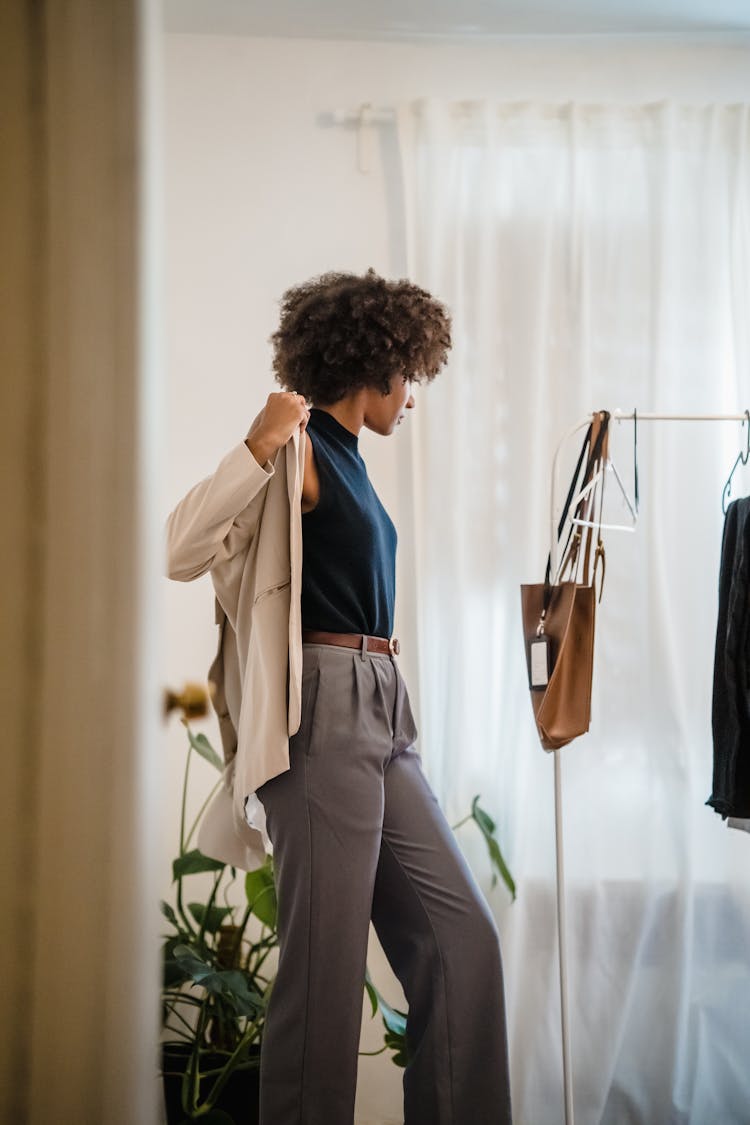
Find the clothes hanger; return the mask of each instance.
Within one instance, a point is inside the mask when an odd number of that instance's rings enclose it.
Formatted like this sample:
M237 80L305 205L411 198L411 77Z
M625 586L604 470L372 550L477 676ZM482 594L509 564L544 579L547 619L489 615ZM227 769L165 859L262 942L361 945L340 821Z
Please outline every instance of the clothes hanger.
M746 450L744 454L740 452L737 457L724 487L722 495L722 511L725 516L727 512L727 499L731 494L731 481L734 473L740 463L747 464L750 453L750 410L745 410L746 419L742 423L743 427L747 420L748 427L746 441Z
M576 510L579 502L587 497L592 491L597 483L601 478L602 502L603 507L603 493L607 470L612 471L625 504L632 518L632 523L623 525L603 523L575 516L571 519L571 523L578 526L599 527L612 530L634 531L638 517L639 499L637 461L637 412L634 408L633 416L634 428L634 506L631 502L617 469L611 458L607 457L602 467L581 490L574 499L573 505Z

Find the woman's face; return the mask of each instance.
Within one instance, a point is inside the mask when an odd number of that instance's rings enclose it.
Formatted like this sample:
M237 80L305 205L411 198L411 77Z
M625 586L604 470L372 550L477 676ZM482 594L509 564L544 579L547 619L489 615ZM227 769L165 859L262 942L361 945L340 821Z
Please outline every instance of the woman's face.
M405 417L405 410L415 407L415 400L411 390L411 378L400 374L391 376L389 395L383 396L378 390L373 390L369 397L364 421L368 428L383 435L391 434Z

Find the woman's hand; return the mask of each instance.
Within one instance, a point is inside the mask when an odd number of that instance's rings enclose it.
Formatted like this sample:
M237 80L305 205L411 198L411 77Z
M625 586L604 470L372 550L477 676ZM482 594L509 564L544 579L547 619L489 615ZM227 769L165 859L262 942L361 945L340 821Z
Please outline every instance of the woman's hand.
M281 391L269 393L265 406L253 421L245 441L252 454L261 465L273 456L279 448L287 442L297 426L304 430L309 418L309 410L303 395L292 392Z

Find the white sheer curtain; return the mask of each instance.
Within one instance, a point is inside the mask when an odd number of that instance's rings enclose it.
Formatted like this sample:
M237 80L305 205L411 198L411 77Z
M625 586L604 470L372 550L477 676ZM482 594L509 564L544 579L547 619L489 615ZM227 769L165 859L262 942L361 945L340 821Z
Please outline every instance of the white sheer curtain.
M519 890L515 904L490 884L479 838L460 835L497 915L505 956L514 1102L518 1122L557 1125L563 1117L554 878L553 763L537 743L528 695L520 618L520 582L542 580L549 546L549 489L552 448L565 429L595 408L672 412L740 412L750 405L750 120L748 105L685 106L667 101L639 106L439 101L430 97L398 106L410 277L447 302L455 318L452 360L431 386L418 387L412 418L421 750L429 777L452 822L464 814L475 793L494 818ZM637 427L641 516L635 533L606 532L607 573L598 613L592 729L562 752L574 1104L577 1124L738 1123L750 1121L750 835L729 827L704 803L712 788L711 696L722 524L721 490L744 436L735 423L643 422ZM633 423L613 423L609 450L632 493ZM562 482L574 464L583 433L562 458ZM750 470L738 470L732 495L750 491Z

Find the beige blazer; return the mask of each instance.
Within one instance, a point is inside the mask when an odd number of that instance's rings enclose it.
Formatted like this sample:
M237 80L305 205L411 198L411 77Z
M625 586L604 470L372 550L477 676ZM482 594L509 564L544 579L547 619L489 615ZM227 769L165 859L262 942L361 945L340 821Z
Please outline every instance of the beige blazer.
M201 819L197 844L204 854L244 870L253 870L265 861L266 849L261 831L249 825L245 817L245 799L267 780L289 768L289 737L299 729L301 718L302 641L301 618L302 529L301 504L306 434L297 427L287 442L261 467L243 440L223 457L213 474L196 484L178 503L166 520L167 577L186 583L209 571L215 592L215 619L219 629L218 649L208 674L213 706L218 717L225 765L223 783Z

